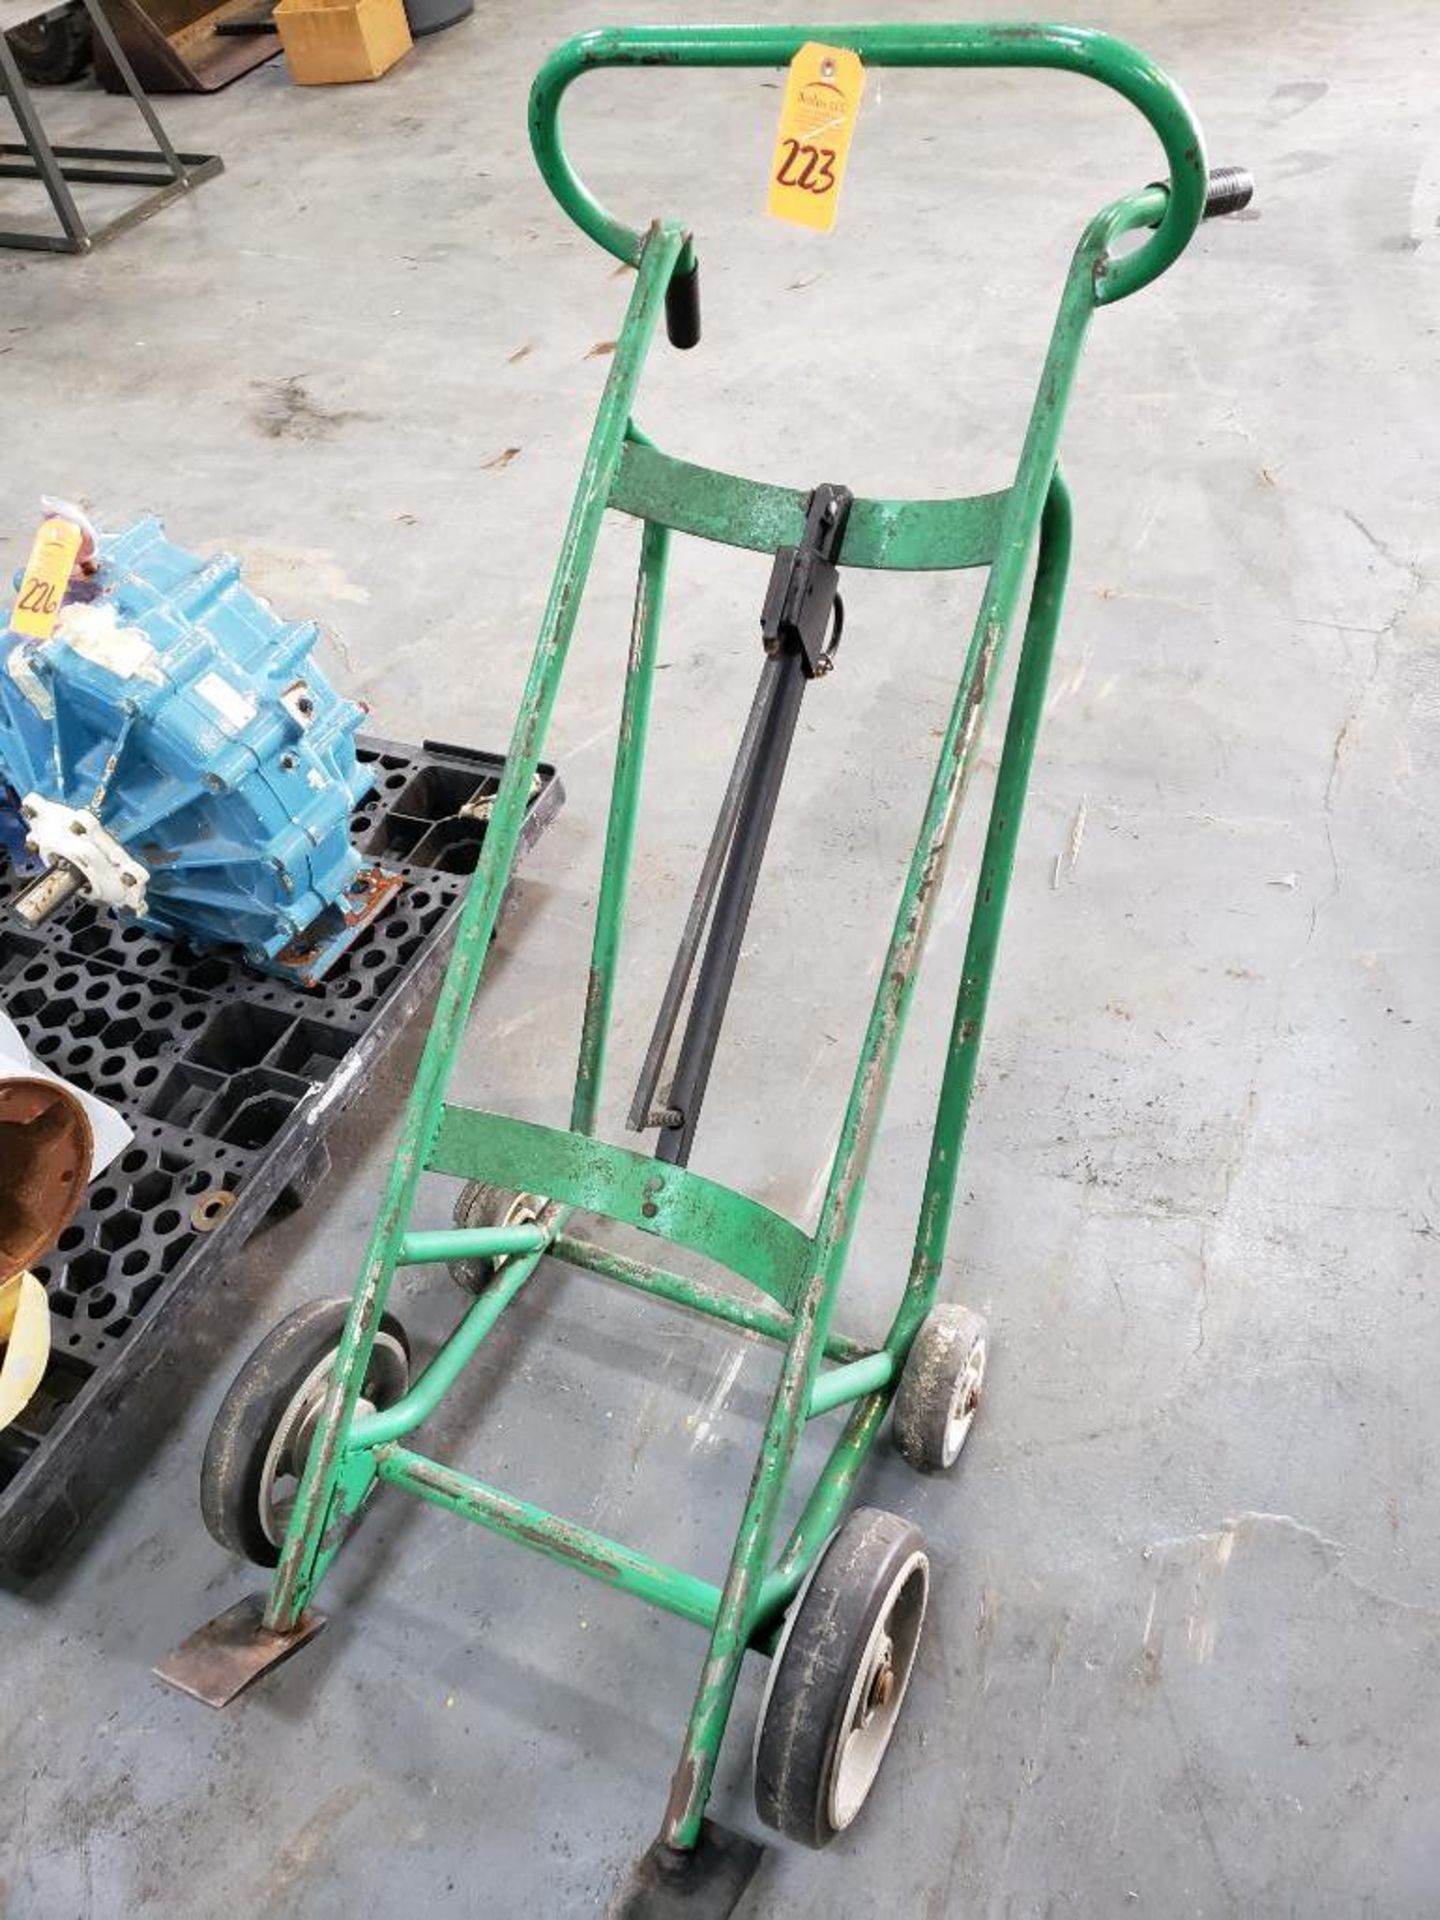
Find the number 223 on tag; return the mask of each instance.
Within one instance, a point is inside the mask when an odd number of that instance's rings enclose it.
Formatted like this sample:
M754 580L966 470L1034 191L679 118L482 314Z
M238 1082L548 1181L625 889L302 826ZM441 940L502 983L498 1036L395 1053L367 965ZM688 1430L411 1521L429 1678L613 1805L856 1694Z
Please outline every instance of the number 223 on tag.
M825 233L834 227L840 189L864 84L864 68L858 55L849 49L808 42L797 53L790 64L770 175L767 210L768 214Z

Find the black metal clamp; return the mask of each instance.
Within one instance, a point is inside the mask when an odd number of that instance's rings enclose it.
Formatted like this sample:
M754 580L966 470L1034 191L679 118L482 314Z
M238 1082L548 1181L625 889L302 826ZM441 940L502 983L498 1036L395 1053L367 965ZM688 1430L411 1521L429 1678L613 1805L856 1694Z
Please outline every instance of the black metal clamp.
M847 488L826 483L810 493L800 542L777 550L761 616L764 665L627 1119L632 1132L660 1128L655 1157L678 1166L687 1162L730 992L806 685L831 671L843 626L838 561L853 496ZM655 1091L703 937L705 949L670 1088L657 1105Z
M796 547L782 547L777 553L761 617L762 637L766 653L772 657L793 649L799 652L807 679L830 672L843 627L843 602L838 591L839 576L837 560L853 495L846 488L825 483L810 494L802 540Z

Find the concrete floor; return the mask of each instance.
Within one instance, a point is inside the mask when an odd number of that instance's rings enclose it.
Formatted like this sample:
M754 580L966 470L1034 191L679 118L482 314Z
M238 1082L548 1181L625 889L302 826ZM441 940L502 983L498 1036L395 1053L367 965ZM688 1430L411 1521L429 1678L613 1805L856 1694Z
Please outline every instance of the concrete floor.
M1137 40L1184 81L1220 161L1250 162L1261 182L1254 214L1203 235L1170 278L1096 323L1065 446L1079 514L1070 606L1019 867L946 1288L993 1316L994 1385L956 1480L921 1484L882 1444L862 1492L927 1529L937 1578L920 1676L866 1818L825 1856L775 1849L742 1915L1427 1915L1440 1903L1440 1407L1434 1104L1437 798L1435 13L1429 0L1091 0L1086 17ZM82 494L108 522L154 506L183 541L232 544L287 611L330 623L335 671L388 731L503 743L625 289L542 192L524 144L524 88L548 45L601 15L678 17L685 8L481 3L481 19L427 45L375 89L294 91L278 68L166 111L180 143L223 151L226 176L89 262L3 257L0 338L6 449L0 560L18 560L41 488ZM155 1459L55 1577L0 1600L0 1909L17 1920L123 1915L589 1915L656 1825L701 1649L696 1632L417 1507L384 1502L327 1585L328 1634L223 1718L163 1691L147 1670L187 1630L257 1584L201 1530L194 1484L207 1423L238 1359L285 1307L349 1282L414 1053L392 1060L312 1207L252 1245L193 1332ZM842 477L864 492L975 491L1007 482L1069 244L1092 209L1158 167L1137 119L1062 77L873 77L837 236L817 241L756 217L776 101L770 77L632 76L581 88L571 114L575 152L620 209L693 215L704 258L707 340L695 356L657 355L642 418L675 450L798 484ZM808 711L696 1164L804 1217L816 1199L975 585L869 577L852 582L843 666ZM436 1425L432 1448L620 1537L719 1573L773 1370L768 1355L560 1276L543 1282ZM571 805L533 860L475 1020L462 1085L488 1104L559 1119L579 1008L636 537L617 521L600 558L552 742ZM688 547L677 558L610 1119L617 1125L752 681L763 561ZM974 839L953 870L875 1168L847 1318L878 1332L902 1269L963 935ZM715 1798L720 1818L754 1829L747 1756L760 1672L747 1674ZM454 1311L435 1276L398 1289L422 1349ZM60 125L115 133L121 110L84 92L49 103Z

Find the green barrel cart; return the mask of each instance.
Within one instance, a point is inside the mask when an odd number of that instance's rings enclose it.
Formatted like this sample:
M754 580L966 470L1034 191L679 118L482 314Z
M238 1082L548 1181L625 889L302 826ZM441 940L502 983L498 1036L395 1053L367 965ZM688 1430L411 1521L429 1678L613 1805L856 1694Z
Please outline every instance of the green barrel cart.
M916 1526L889 1513L846 1507L887 1411L902 1456L921 1472L951 1467L968 1433L982 1388L987 1336L978 1315L936 1301L988 994L1066 581L1072 506L1057 460L1062 423L1085 336L1096 311L1140 291L1175 262L1204 216L1244 206L1251 184L1237 169L1208 174L1202 136L1183 94L1149 59L1107 35L1057 25L882 25L847 27L706 26L599 30L569 41L548 60L532 87L529 128L540 171L563 209L597 244L636 270L633 289L586 456L489 826L354 1297L308 1304L274 1330L239 1374L218 1415L202 1475L203 1510L216 1537L274 1573L266 1599L243 1602L191 1637L159 1670L178 1686L220 1705L316 1632L315 1590L377 1482L403 1490L697 1623L709 1642L658 1838L617 1898L620 1913L729 1914L760 1850L704 1817L715 1766L746 1650L773 1658L755 1751L759 1816L789 1837L818 1847L853 1820L877 1774L909 1681L927 1603L928 1561ZM595 202L559 138L558 107L569 84L598 67L783 67L810 40L853 48L868 67L1039 67L1068 70L1107 85L1141 110L1162 143L1169 177L1116 200L1087 226L1070 265L1013 482L1004 492L942 500L853 499L843 487L797 492L690 465L658 450L633 421L634 396L663 312L676 345L699 338L692 234L671 217L633 229ZM816 1224L811 1232L684 1165L801 692L833 660L843 568L978 569L989 573L928 792ZM426 1456L409 1444L545 1258L559 1261L778 1343L779 1372L723 1585L716 1587ZM539 1126L459 1103L451 1085L606 508L643 521L639 575L569 1129ZM762 680L631 1120L657 1133L653 1154L596 1138L671 538L675 532L775 555ZM908 1271L888 1337L876 1348L845 1337L834 1317L872 1149L952 838L1032 556L1034 570ZM449 1263L473 1295L453 1333L413 1381L405 1335L386 1307L396 1267ZM600 1216L704 1256L748 1284L745 1296L601 1247L580 1231L583 1215ZM849 1415L787 1538L775 1533L806 1421L843 1406ZM463 1181L454 1231L412 1230L412 1199L423 1171ZM708 919L709 933L675 1081L655 1105L656 1074Z

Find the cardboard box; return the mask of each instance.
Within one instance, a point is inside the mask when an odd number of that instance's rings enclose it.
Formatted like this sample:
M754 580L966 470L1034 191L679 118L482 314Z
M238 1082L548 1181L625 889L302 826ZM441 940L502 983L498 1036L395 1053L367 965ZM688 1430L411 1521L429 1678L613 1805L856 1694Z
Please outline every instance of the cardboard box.
M279 0L273 14L292 79L304 85L372 80L383 74L410 50L412 41L402 0Z

